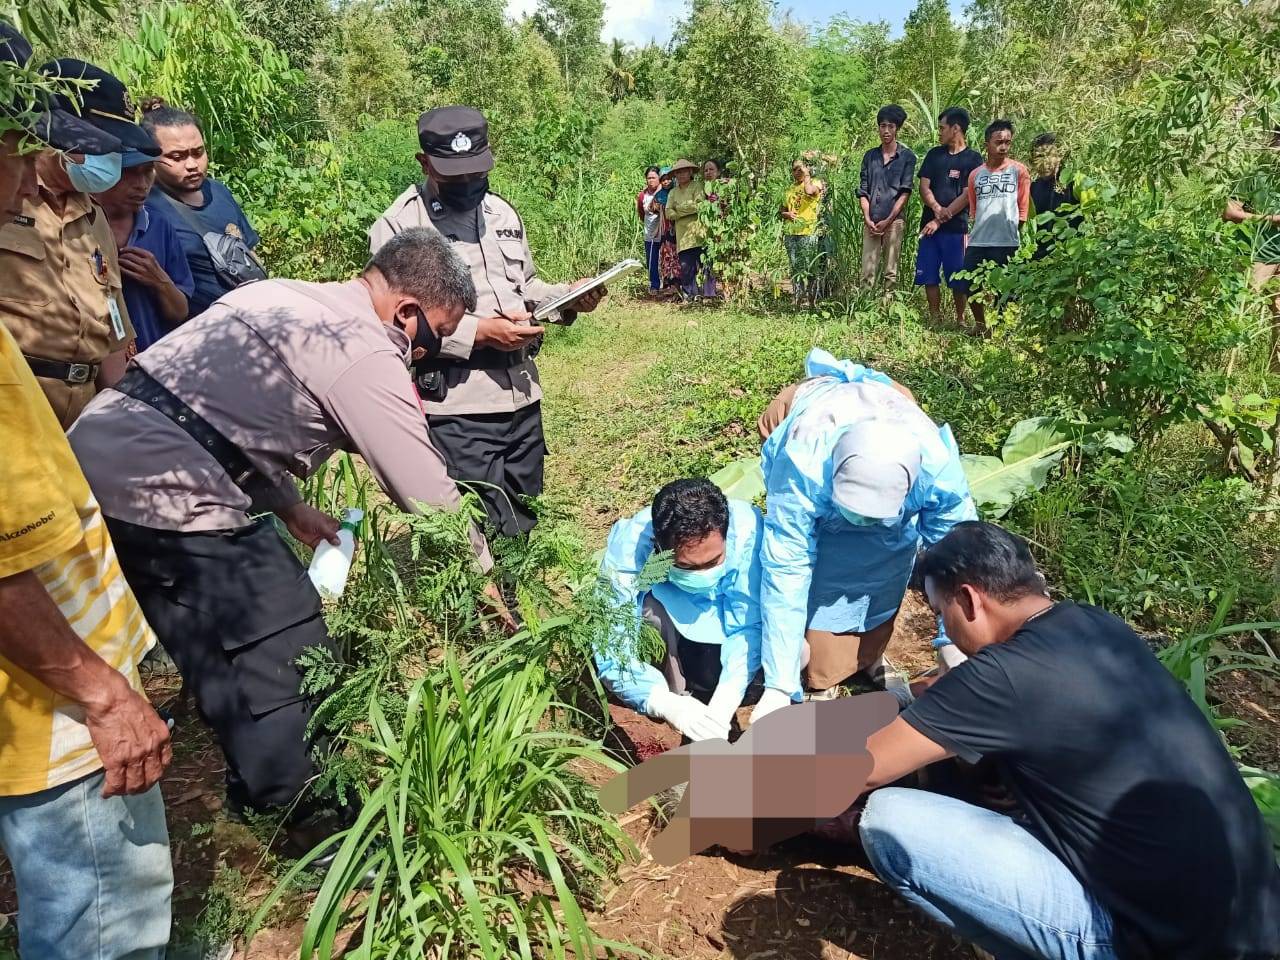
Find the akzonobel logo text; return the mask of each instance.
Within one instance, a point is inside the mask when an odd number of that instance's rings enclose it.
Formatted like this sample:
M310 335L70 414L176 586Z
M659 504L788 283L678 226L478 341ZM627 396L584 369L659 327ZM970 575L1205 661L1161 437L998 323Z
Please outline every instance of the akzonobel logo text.
M51 512L15 531L0 533L0 542L5 542L17 539L28 534L52 521L55 515L54 512Z

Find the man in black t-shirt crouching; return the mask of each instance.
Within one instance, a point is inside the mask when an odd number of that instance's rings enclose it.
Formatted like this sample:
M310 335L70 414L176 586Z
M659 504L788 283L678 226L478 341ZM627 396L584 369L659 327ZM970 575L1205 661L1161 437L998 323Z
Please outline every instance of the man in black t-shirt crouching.
M1048 600L1026 543L990 523L960 523L924 556L921 572L930 603L968 661L945 675L894 721L867 741L874 763L869 785L892 783L911 771L953 755L970 762L989 757L1018 802L1019 814L1010 816L918 789L885 788L870 795L859 829L869 859L880 878L919 909L1000 958L1074 958L1080 960L1267 958L1280 954L1280 876L1263 819L1218 735L1179 684L1126 624L1098 608Z

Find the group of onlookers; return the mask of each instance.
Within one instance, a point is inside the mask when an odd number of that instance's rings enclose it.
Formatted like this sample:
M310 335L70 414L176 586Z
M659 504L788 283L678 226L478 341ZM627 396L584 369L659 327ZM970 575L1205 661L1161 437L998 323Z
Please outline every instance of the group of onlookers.
M707 253L708 233L706 217L724 212L726 198L721 195L730 181L724 165L713 159L706 160L700 169L688 159L680 159L668 167L649 166L645 173L645 188L636 196L636 209L643 226L650 295L664 299L677 298L682 302L713 301L720 297L720 289Z
M922 210L914 284L924 287L931 319L940 320L942 283L952 290L957 323L964 325L966 310L971 310L978 331L986 330L986 303L970 294L986 269L1007 263L1018 249L1023 226L1034 213L1055 212L1078 205L1077 195L1061 180L1062 157L1053 133L1041 134L1032 141L1034 180L1026 167L1011 156L1014 128L1010 120L994 119L984 131L984 154L970 147L966 139L971 119L965 108L949 107L938 116L938 144L927 152L917 172L917 154L898 140L908 115L900 105L889 104L877 111L878 144L861 157L857 195L863 221L860 281L866 289L880 289L887 295L897 283L910 197L918 179ZM694 165L683 159L669 168L648 167L645 187L635 201L643 223L651 292L678 287L684 300L716 296L715 280L706 261L704 222L697 213L716 200L715 185L723 179L722 168L712 160L704 164L702 184L693 183ZM778 211L790 270L793 303L812 306L823 294L830 253L829 184L813 175L811 162L804 156L791 165L792 184L786 191ZM1037 255L1043 255L1046 241L1041 241Z

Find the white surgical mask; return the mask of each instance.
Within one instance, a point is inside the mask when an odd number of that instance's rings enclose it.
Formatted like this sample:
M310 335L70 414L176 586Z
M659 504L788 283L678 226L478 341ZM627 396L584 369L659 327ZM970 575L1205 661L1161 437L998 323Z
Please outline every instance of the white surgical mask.
M112 188L120 181L122 172L122 156L119 152L101 155L86 155L82 163L76 163L65 157L63 161L64 167L72 186L76 191L92 194L102 193Z

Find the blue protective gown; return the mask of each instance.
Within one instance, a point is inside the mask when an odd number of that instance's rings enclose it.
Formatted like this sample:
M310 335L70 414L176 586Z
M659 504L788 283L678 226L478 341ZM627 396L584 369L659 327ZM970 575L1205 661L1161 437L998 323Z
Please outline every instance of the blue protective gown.
M760 580L759 548L764 524L759 510L747 502L730 500L724 575L712 593L693 595L665 581L639 592L634 583L655 549L650 508L646 508L634 517L617 521L611 530L600 572L610 583L620 604L633 604L638 618L645 598L650 592L662 603L675 626L688 640L721 646L719 685L736 691L739 702L760 663L761 612L758 599ZM647 663L596 654L597 671L604 685L630 708L648 713L649 698L655 690L667 689L667 682L658 668ZM617 637L623 649L630 649L636 637Z
M815 348L805 362L809 380L799 392L788 415L762 446L762 464L767 494L767 513L761 555L762 658L766 685L798 697L801 692L801 656L806 628L839 633L867 631L886 622L900 607L920 544L935 544L958 522L978 519L949 426L939 428L918 407L894 389L886 375ZM833 449L848 427L870 420L883 421L918 438L922 465L897 520L862 528L849 524L832 503Z

